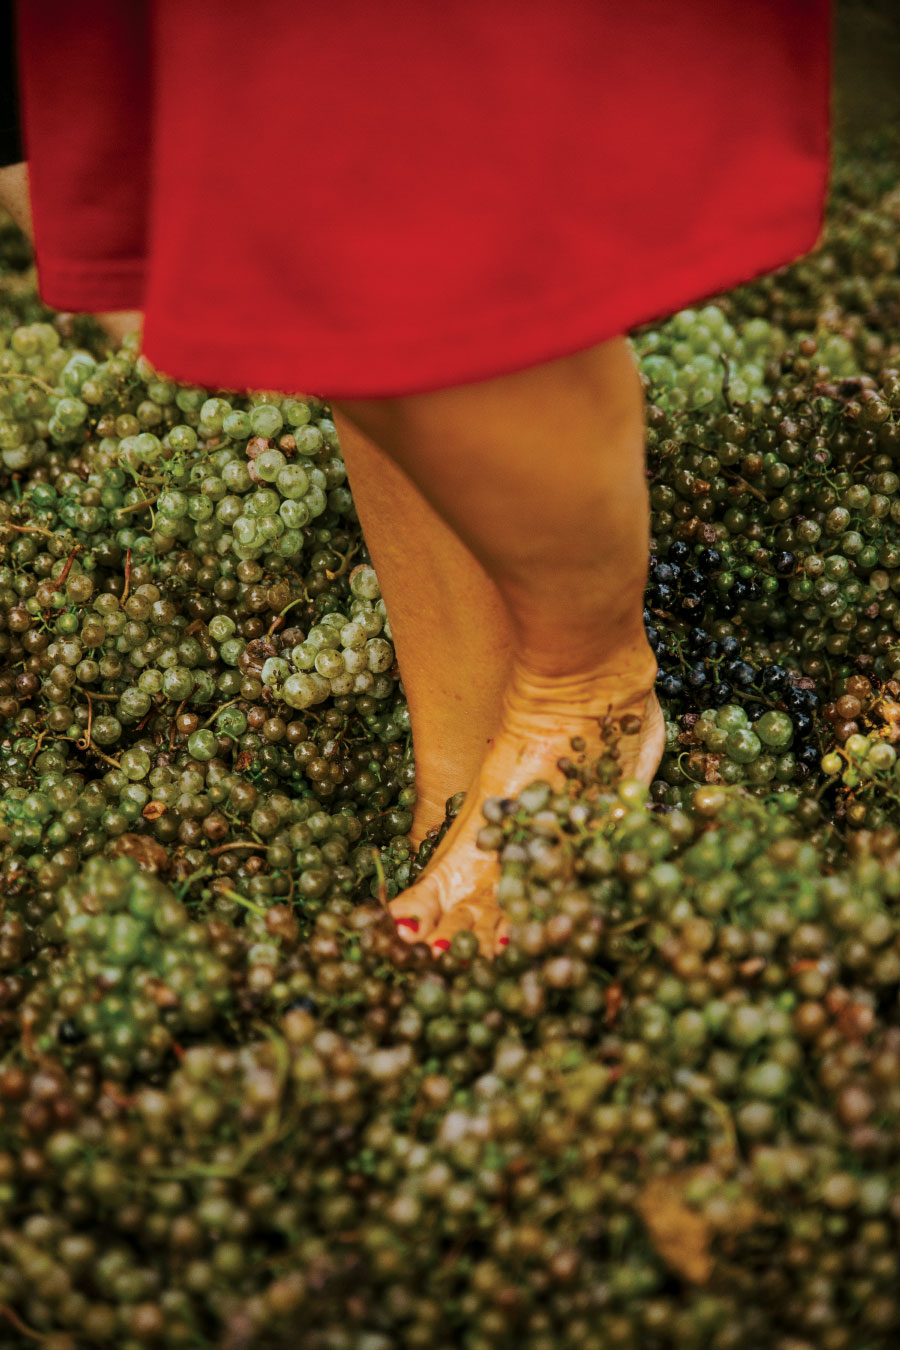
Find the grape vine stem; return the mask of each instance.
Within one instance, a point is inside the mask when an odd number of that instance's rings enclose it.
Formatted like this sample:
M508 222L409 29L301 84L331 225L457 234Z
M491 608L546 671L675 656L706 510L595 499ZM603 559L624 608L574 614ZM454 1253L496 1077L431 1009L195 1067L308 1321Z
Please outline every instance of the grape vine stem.
M23 380L31 383L40 388L49 395L54 396L57 392L53 387L38 377L28 372L4 372L0 375L0 379L6 381Z
M22 1335L39 1343L43 1343L46 1338L25 1324L12 1309L7 1305L0 1305L0 1315L6 1317L9 1321Z
M151 506L157 501L160 494L156 494L153 496L140 501L118 509L116 515L121 515L137 511Z
M82 544L75 544L68 556L67 560L59 576L50 588L54 591L59 590L64 584L70 571L76 555L82 548Z

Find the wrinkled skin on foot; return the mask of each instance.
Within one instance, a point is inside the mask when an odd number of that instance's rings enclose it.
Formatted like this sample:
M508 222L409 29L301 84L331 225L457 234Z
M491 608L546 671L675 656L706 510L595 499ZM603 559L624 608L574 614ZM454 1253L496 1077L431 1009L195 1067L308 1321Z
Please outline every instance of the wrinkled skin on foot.
M634 693L612 700L606 680L535 680L520 676L513 681L504 700L501 727L465 800L464 805L420 881L396 898L390 906L401 936L409 942L425 941L436 951L445 950L456 931L474 930L484 955L496 955L508 941L505 919L495 896L499 872L496 856L478 848L477 837L484 823L482 807L487 798L514 796L535 779L561 783L558 760L571 755L571 738L582 736L588 757L597 757L602 750L601 721L608 714L619 721L630 716L640 719L640 731L621 738L619 763L624 777L650 784L662 757L665 733L662 712L646 677Z

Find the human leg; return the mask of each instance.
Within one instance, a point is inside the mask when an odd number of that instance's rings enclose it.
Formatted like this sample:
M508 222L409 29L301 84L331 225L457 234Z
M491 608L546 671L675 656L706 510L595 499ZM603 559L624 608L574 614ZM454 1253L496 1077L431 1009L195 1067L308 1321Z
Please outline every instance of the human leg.
M0 167L0 208L6 211L15 223L30 240L32 237L32 225L28 183L27 164L22 162Z
M496 864L476 844L485 797L510 795L535 778L552 778L572 736L582 736L589 750L600 749L600 720L606 713L641 718L641 732L622 739L623 771L649 782L663 750L662 720L653 693L655 664L644 634L642 608L648 553L649 516L643 457L643 408L637 371L626 341L619 338L568 358L475 385L398 399L343 401L343 409L395 460L489 574L509 613L513 650L498 728L460 814L421 881L392 904L397 918L418 920L418 929L404 927L404 935L439 940L458 927L474 927L490 951L500 916L493 900Z
M334 413L356 507L386 603L410 712L416 758L417 804L411 838L418 844L428 829L441 823L447 798L468 787L482 761L498 725L501 695L507 679L511 645L510 622L503 600L482 566L419 492L405 472L346 417Z
M29 240L33 240L33 230L30 200L27 163L21 162L0 168L0 208L4 209ZM142 317L140 311L123 311L96 312L95 317L107 333L116 341L121 341L127 334L141 329Z

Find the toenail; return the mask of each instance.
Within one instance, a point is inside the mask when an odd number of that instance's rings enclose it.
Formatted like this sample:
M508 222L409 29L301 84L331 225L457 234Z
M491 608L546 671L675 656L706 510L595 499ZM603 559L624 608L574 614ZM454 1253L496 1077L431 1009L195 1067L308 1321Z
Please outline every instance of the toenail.
M499 945L504 946L508 945L509 941L509 937L501 937L498 939Z
M401 916L394 920L397 927L406 927L410 928L414 931L418 931L420 924L419 918L408 916Z
M450 945L449 941L445 939L437 939L432 945L434 950L441 950L441 951L449 949Z

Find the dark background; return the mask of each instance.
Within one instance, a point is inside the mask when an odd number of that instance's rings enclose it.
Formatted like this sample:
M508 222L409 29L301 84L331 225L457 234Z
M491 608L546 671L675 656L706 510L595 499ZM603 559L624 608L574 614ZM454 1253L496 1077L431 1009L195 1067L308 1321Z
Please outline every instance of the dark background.
M879 130L900 134L900 0L837 0L835 12L834 61L834 127L837 138L843 143L852 145L857 139Z

